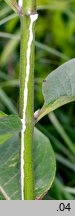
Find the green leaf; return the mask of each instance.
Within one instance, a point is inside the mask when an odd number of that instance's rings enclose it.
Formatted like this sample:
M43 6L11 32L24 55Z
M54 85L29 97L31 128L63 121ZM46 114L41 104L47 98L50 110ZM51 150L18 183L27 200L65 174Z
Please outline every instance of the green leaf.
M19 132L21 129L21 121L18 115L14 115L14 114L8 116L8 115L0 111L0 144L2 144L6 141L11 137L12 137L14 133Z
M9 133L11 134L6 134L0 135L0 144L2 144L11 137L12 137L13 134Z
M3 113L5 112L0 111L0 117L7 116L7 114Z
M35 179L35 192L36 198L42 197L47 191L51 186L53 182L55 175L56 166L54 153L49 140L46 136L37 129L35 127L34 133L33 152L34 173ZM11 200L19 200L20 198L20 174L19 155L19 139L18 134L10 139L2 145L0 145L0 185L8 196L9 196Z
M35 182L35 194L37 198L40 197L42 197L45 193L46 192L50 189L52 184L55 177L55 173L56 167L54 151L53 150L49 140L42 132L35 128L34 132L33 155L34 168Z
M15 115L11 114L13 115L6 116L8 115L0 111L0 144L2 144L6 141L11 137L12 137L14 133L19 132L21 129L21 122L19 116Z
M5 133L3 134L8 133L12 133L12 134L20 131L22 126L21 123L21 121L18 115L12 114L8 116L0 116L0 134L1 134ZM3 115L2 113L1 115Z
M44 104L41 110L39 111L37 121L38 121L44 116L50 112L56 109L61 106L70 102L75 101L75 59L72 59L59 67L47 76L47 77L44 81L42 90L43 92L44 100Z
M19 159L19 155L18 144L17 139L18 141L18 136L18 135L11 138L7 141L4 144L0 145L0 185L7 195L8 196L13 200L13 199L15 200L16 199L20 199L20 186L19 179L20 181L19 177L20 176Z

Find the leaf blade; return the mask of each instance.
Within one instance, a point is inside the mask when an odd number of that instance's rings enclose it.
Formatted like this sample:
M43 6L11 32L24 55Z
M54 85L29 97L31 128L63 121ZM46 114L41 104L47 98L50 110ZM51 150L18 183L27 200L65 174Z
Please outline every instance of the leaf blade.
M38 121L44 116L50 112L70 102L75 101L75 59L73 59L65 63L59 67L47 76L44 83L43 84L42 90L44 98L44 104L40 111L39 110L37 121Z
M34 166L35 182L35 195L38 199L40 196L40 198L50 189L55 177L56 166L55 161L55 156L49 140L43 133L36 128L35 127L34 134L34 139L33 152Z
M14 114L12 114L8 116L1 116L0 119L0 134L4 134L3 133L5 134L6 133L15 133L20 131L22 126L21 121L18 115Z
M43 196L51 186L55 176L56 167L55 160L54 152L53 151L49 141L47 137L41 133L38 129L35 129L34 135L33 152L34 165L35 189L35 194L36 198ZM19 139L18 135L16 135L10 139L2 145L0 145L0 184L1 186L8 195L9 196L11 200L20 200L20 173L19 154ZM48 163L47 168L45 167L44 169L43 163L46 164L47 164L47 158L49 163ZM38 135L41 136L41 140L39 143L38 136ZM44 139L44 144L43 142ZM50 156L49 154L50 152ZM53 158L53 160L51 159ZM41 160L42 158L42 162ZM38 162L39 160L39 164ZM50 169L51 167L51 171ZM52 160L52 163L51 161Z

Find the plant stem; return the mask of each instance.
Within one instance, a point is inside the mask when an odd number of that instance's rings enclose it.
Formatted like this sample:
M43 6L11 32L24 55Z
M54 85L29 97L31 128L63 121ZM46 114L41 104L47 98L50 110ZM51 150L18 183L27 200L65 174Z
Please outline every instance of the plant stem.
M36 14L36 0L23 0L23 6L22 9L23 13L28 15L32 14ZM22 1L22 0L21 0L21 1Z
M33 1L23 0L23 2L22 9L24 13L22 14L28 14L30 7L28 8L29 2L30 2L30 6L34 6L33 7L33 8L31 7L31 11L30 15L22 15L21 18L21 41L20 60L20 116L22 120L21 143L21 192L22 200L33 200L35 199L34 190L34 179L33 170L32 151L33 134L34 126L34 41L35 29L35 25L34 21L37 19L37 15L34 10L34 15L32 15L32 13L35 3L35 0ZM32 5L31 3L32 1Z

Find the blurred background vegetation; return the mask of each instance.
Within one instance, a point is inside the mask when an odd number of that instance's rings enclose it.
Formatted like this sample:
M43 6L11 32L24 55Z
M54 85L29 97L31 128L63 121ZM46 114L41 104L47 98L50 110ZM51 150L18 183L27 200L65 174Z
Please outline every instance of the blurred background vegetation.
M71 0L37 0L37 5L39 17L36 26L36 35L35 48L36 46L35 54L35 83L34 87L35 91L35 110L42 107L43 102L42 89L42 82L49 73L63 63L70 59L75 57L75 1ZM51 189L44 198L45 199L63 200L75 199L75 157L71 152L69 146L73 143L75 147L75 103L71 103L64 106L54 112L48 116L44 117L37 125L37 126L50 140L54 149L57 163L57 171L55 180ZM19 74L20 52L20 21L18 16L14 14L9 7L5 4L3 0L0 0L0 110L8 114L15 113L19 111Z

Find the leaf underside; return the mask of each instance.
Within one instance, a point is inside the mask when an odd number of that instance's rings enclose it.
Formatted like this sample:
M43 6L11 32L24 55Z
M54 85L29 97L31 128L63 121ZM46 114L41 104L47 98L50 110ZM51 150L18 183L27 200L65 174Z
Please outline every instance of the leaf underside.
M36 198L43 196L43 193L44 195L46 191L48 191L52 184L54 179L55 175L56 166L54 153L50 143L49 139L37 129L35 127L34 133L33 152L33 161L34 169L35 187L35 194ZM19 200L21 199L20 192L20 167L19 160L20 162L19 155L19 138L18 133L11 138L7 140L4 144L0 145L0 185L6 193L10 198L12 200Z
M44 104L42 108L39 112L37 121L38 121L44 116L50 112L56 109L61 106L70 102L75 101L75 59L73 59L65 63L49 74L43 83L42 90L44 98Z
M21 130L22 125L21 124L20 117L19 119L18 115L12 114L8 116L0 116L0 134L1 134L5 133L3 134L8 133L12 133L12 134L16 132Z
M41 196L50 189L55 177L56 165L54 152L50 143L49 139L41 132L37 129L35 127L34 131L33 154L34 173L35 181L35 194L36 198L41 197L43 197Z

